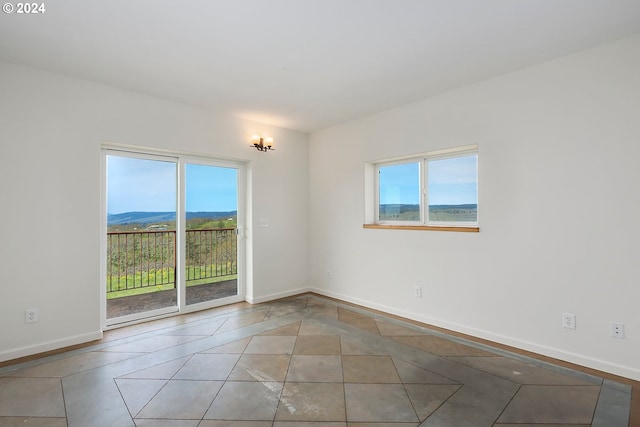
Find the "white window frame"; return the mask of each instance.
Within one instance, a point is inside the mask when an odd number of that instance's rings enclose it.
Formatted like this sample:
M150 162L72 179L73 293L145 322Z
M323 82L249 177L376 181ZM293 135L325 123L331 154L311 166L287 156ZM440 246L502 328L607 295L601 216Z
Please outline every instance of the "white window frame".
M425 199L424 182L424 160L420 157L406 159L387 162L375 163L375 201L375 220L376 224L389 224L414 225L420 225L424 224L425 214L426 210L424 204ZM380 172L381 168L416 163L418 164L419 203L419 221L406 221L384 220L380 220Z
M428 167L429 161L448 159L473 155L478 156L478 148L476 144L467 146L441 150L396 158L374 161L365 164L365 228L386 228L411 228L434 229L458 229L468 231L478 231L479 223L479 200L478 203L478 215L476 221L463 222L459 221L429 221ZM420 220L414 221L381 220L379 216L380 210L380 168L411 163L419 163L419 179L420 185L419 198ZM479 180L477 175L476 184L479 188Z

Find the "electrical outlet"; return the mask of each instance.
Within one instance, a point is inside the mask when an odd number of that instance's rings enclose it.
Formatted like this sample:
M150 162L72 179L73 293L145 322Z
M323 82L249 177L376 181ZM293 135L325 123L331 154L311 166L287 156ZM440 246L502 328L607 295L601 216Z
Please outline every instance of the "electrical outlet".
M422 287L420 286L415 286L414 291L414 296L417 298L422 298Z
M624 324L619 322L611 322L611 336L615 338L624 339L625 337Z
M29 308L25 310L25 323L33 323L38 322L39 319L38 310L37 308Z
M571 313L563 313L562 316L562 324L563 328L572 329L576 329L576 315Z

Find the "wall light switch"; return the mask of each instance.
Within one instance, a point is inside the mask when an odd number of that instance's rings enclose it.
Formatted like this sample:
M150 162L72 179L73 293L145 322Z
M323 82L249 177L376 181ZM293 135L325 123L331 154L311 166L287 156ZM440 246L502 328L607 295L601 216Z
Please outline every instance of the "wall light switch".
M259 218L258 221L259 226L262 227L269 227L269 222L268 218Z

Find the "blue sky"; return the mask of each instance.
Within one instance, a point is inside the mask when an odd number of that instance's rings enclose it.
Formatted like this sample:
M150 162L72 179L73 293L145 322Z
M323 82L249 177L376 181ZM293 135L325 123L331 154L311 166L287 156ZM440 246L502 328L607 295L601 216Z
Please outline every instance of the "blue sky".
M404 164L389 166L380 169L380 204L420 204L420 198L419 163Z
M438 205L477 204L477 155L468 156L437 160L431 160L428 164L428 183L429 205Z
M176 188L177 164L172 162L131 158L108 155L107 160L107 210L109 214L138 211L143 212L176 212ZM186 171L186 208L188 212L205 211L230 211L237 210L237 169L187 164Z
M237 170L232 168L225 168L191 164L187 164L186 173L186 208L187 212L216 211L232 211L237 210Z
M477 204L477 156L473 155L448 159L432 160L428 161L428 189L429 205L436 205ZM383 167L380 171L380 204L419 204L420 194L420 162Z

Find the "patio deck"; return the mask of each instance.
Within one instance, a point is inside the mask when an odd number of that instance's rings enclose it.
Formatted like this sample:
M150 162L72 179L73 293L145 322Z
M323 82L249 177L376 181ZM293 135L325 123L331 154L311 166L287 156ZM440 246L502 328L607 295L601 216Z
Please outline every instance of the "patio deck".
M175 289L113 299L107 300L107 318L114 318L156 309L173 306L177 305ZM187 305L232 296L237 294L237 279L224 281L210 284L205 284L188 287L187 296Z

